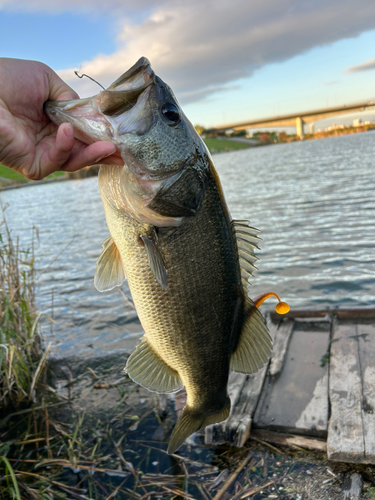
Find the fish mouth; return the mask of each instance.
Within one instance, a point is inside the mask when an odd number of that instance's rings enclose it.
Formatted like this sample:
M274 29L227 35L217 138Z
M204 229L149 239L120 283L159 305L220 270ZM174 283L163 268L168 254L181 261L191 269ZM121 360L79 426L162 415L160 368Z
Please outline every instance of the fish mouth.
M154 83L155 75L147 59L143 57L105 90L94 96L87 98L62 101L47 101L44 106L44 110L48 117L57 125L64 123L72 124L76 138L87 144L103 140L108 140L117 143L118 118L135 106L141 94Z

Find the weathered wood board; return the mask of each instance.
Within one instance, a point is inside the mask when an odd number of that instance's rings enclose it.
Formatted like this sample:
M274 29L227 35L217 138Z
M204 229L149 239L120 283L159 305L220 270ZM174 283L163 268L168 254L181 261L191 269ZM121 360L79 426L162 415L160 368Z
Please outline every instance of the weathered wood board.
M231 373L230 378L230 383L235 379L240 379L242 383L240 388L236 393L230 391L232 405L230 415L225 422L206 427L205 436L205 444L216 445L226 442L230 442L233 446L242 447L250 435L250 430L252 422L252 418L259 398L266 372L268 366L265 366L255 374L247 375Z
M362 413L364 433L364 440L365 462L375 464L375 324L357 324L357 330L362 381Z
M250 431L252 423L252 418L256 408L265 378L268 365L266 365L256 373L251 375L246 375L232 372L229 377L228 390L229 396L231 400L231 410L230 415L226 421L206 427L205 434L205 443L211 445L218 445L229 441L233 446L242 447L250 435ZM279 324L279 320L275 323L271 321L267 317L267 325L274 341Z
M329 393L331 405L331 415L329 426L327 445L328 458L332 460L359 463L375 463L375 418L374 414L375 402L375 326L367 322L355 322L342 320L335 324L331 348Z
M289 319L285 319L287 320L280 322L275 335L273 347L272 358L270 362L269 371L269 375L273 377L277 376L281 373L285 358L289 343L292 333L294 325L294 321Z
M302 440L307 448L327 451L328 459L346 462L375 464L375 309L292 311L283 318L272 313L268 316L267 321L274 343L274 352L269 364L253 375L230 373L228 390L232 405L230 416L227 421L205 428L205 444L216 445L228 442L232 445L242 447L249 436L291 446L301 446ZM181 412L186 400L186 394L182 390L176 397L176 411Z
M278 362L278 368L267 376L253 421L254 427L313 436L326 437L328 421L328 363L327 355L330 337L330 321L308 322L295 321L282 367ZM288 329L282 322L276 334L276 343L279 329L282 333L284 340L289 330L291 320L287 320Z

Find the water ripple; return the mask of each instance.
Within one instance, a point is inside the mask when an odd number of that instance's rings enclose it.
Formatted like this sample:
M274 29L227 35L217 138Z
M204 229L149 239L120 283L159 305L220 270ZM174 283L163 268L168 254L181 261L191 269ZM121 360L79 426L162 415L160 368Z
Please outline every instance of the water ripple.
M262 233L259 269L252 280L252 296L268 290L276 291L294 307L358 306L373 305L375 300L375 255L374 250L375 228L375 178L374 174L375 132L348 136L244 150L216 156L214 160L220 175L228 204L234 218L248 218ZM101 295L93 285L96 261L101 251L101 245L108 234L96 179L35 186L1 193L2 203L9 203L7 217L14 235L19 235L22 247L29 245L32 225L39 227L40 241L37 266L41 274L38 283L38 307L55 319L52 334L49 322L45 321L46 340L53 340L55 354L61 356L73 353L82 356L105 354L133 347L142 330L135 312L116 290ZM130 293L125 282L123 292Z

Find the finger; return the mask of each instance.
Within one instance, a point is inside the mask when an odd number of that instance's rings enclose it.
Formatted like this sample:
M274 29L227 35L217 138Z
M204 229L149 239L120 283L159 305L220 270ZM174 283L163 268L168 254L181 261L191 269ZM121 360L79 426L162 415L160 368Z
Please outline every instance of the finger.
M68 162L73 148L75 144L74 134L72 124L64 123L59 126L54 144L42 157L40 165L44 175L42 176L48 175L53 172L61 169L62 166Z
M58 128L56 137L51 137L47 140L43 140L36 146L35 151L34 160L32 164L28 167L27 172L23 174L30 179L35 180L40 180L52 173L61 169L62 166L68 162L75 144L75 141L72 124L63 123Z
M68 91L66 91L59 95L56 99L58 101L70 100L79 99L79 97L77 93L72 90Z
M116 156L113 156L116 151L116 147L110 141L102 141L96 142L88 146L76 141L75 147L72 151L69 159L61 168L61 170L72 172L93 164L104 163L108 159L112 158L111 164L118 164L122 165L123 161Z
M93 164L95 165L99 164L114 165L118 165L122 166L124 165L124 161L120 155L119 157L116 153L115 155L111 155L108 157L100 158Z

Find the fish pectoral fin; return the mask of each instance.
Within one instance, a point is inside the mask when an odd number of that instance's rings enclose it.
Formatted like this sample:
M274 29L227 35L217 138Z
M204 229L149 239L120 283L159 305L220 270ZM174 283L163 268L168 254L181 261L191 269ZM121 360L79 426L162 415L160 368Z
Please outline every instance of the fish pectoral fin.
M143 340L129 357L124 370L134 382L151 391L161 393L171 393L176 392L182 388L183 384L179 374L165 363L152 349L148 344L147 340Z
M97 265L94 280L94 284L98 291L102 292L111 290L117 286L120 286L126 279L122 261L119 251L111 236L103 242L103 250L97 261Z
M236 348L232 354L230 364L230 369L236 372L247 374L255 373L267 362L270 357L272 350L272 340L262 314L255 306L251 299L246 296L245 301L244 321L239 341Z
M242 285L246 291L249 286L249 277L251 277L253 270L257 268L254 264L258 259L254 253L254 249L259 249L258 242L262 239L257 236L259 231L249 225L249 221L245 220L232 220L231 225L233 234L236 239L239 257L239 261L241 270Z
M183 443L188 436L209 425L224 421L228 418L230 411L230 400L225 407L220 413L208 415L201 413L194 412L190 407L186 405L172 433L167 450L169 454L174 453Z
M168 279L168 275L167 271L164 257L162 249L160 245L155 230L154 234L148 235L141 235L140 237L144 243L149 266L154 275L156 280L163 290L165 291L167 286Z

